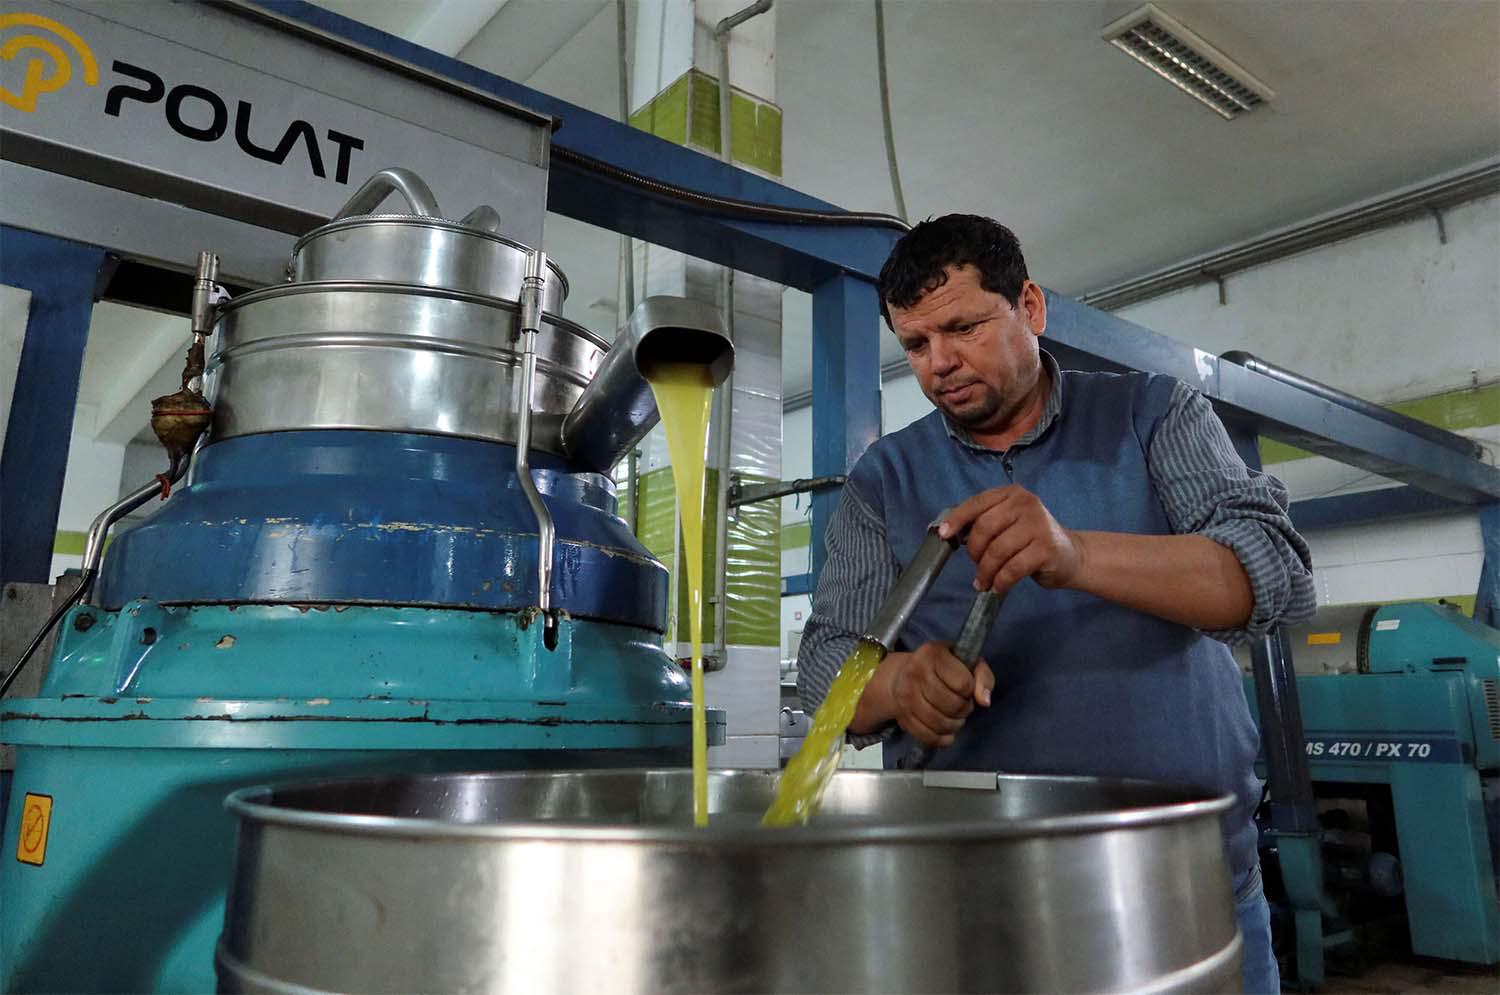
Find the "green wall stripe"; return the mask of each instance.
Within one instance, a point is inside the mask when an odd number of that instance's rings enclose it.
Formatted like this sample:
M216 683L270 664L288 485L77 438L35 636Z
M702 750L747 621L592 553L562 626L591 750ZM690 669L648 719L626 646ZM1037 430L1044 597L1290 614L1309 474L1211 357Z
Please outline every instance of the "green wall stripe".
M717 79L694 68L675 81L630 117L630 125L676 144L694 147L715 155L720 155L719 84ZM731 153L735 162L778 177L782 174L782 112L778 106L731 88Z
M82 555L85 549L86 539L86 533L81 531L59 530L55 536L53 553L61 555Z
M728 607L726 613L728 641L733 644L771 646L779 645L781 524L779 502L762 502L741 507L729 526L730 553L727 583ZM652 554L670 567L673 545L675 487L669 466L639 475L641 498L637 535ZM712 572L716 556L716 540L711 521L705 522L704 555L705 606L703 631L706 642L715 639L714 612L706 600L711 597ZM687 597L685 581L678 579L679 639L687 641ZM708 469L705 494L714 495L717 485L717 470ZM771 478L743 475L748 483L770 482Z
M630 125L677 145L687 145L689 78L686 73L630 116Z
M809 521L790 524L783 524L781 546L783 551L811 546L811 526Z
M1452 431L1500 425L1500 382L1475 388L1466 388L1422 397L1386 406L1392 410L1432 425ZM1264 465L1312 457L1317 454L1272 439L1262 438L1260 442L1261 459Z

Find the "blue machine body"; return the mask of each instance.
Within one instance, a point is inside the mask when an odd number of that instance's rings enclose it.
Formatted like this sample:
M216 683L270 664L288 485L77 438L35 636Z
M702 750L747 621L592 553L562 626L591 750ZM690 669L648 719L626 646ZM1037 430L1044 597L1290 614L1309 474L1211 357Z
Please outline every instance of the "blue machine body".
M1422 955L1483 964L1500 963L1500 903L1497 898L1500 838L1500 633L1451 610L1427 604L1403 604L1381 607L1370 619L1365 669L1359 674L1297 677L1308 759L1316 795L1338 798L1341 785L1385 785L1389 790L1404 881L1404 900L1413 952ZM1249 677L1245 689L1253 711L1257 704ZM1283 876L1298 873L1283 861ZM1323 880L1298 883L1321 889Z
M533 471L559 529L552 603L564 611L555 648L547 648L535 609L536 528L514 476L514 449L499 444L400 433L310 430L241 437L204 447L189 485L111 545L94 604L76 607L63 619L48 675L39 697L5 702L3 736L19 750L0 872L0 981L6 991L213 991L212 951L233 862L234 825L220 805L229 790L269 780L381 772L683 763L690 757L690 687L684 672L660 647L667 592L666 573L615 515L612 483L552 459ZM711 713L710 742L723 742L723 713ZM29 813L42 798L51 806L44 827Z
M536 605L536 532L533 518L514 472L515 452L510 446L464 439L399 433L325 430L242 436L204 447L194 469L193 484L140 527L123 534L113 543L99 584L99 601L110 609L142 596L166 603L287 602L426 605L510 611ZM553 603L573 616L662 629L667 599L667 573L616 515L612 482L598 474L570 472L563 460L536 452L532 472L558 530L552 589Z

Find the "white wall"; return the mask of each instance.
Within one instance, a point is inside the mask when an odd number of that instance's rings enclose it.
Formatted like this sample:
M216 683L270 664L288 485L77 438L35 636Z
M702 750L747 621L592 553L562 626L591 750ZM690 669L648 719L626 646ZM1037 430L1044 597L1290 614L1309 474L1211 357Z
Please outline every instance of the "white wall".
M1494 196L1455 207L1444 214L1448 242L1441 245L1435 220L1428 216L1285 259L1228 278L1225 305L1219 305L1217 286L1209 283L1119 310L1120 316L1215 354L1240 348L1303 374L1377 402L1390 403L1470 385L1473 374L1485 383L1500 377L1500 199Z
M3 447L27 323L31 296L29 291L7 286L0 286L0 447Z
M97 412L92 404L80 404L75 414L57 526L58 531L86 532L93 519L107 506L117 500L126 446L119 444L97 441L92 437ZM70 554L53 554L50 577L54 578L64 570L82 566L82 556Z

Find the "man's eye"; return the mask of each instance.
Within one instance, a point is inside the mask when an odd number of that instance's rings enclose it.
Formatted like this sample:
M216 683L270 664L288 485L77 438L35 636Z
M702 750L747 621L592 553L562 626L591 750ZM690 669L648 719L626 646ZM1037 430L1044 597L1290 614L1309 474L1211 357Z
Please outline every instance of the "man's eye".
M925 340L916 340L903 343L904 350L909 353L915 353L919 352L925 348L926 344Z
M971 331L977 326L973 323L960 323L954 326L954 331L959 334L966 334Z

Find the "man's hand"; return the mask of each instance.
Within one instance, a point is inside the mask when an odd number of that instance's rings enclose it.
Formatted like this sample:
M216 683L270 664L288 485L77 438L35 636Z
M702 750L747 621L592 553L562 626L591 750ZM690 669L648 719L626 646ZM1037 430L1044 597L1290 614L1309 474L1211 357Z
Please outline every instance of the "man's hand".
M890 696L895 720L906 731L926 746L937 749L949 746L976 704L989 707L995 678L987 663L979 661L973 674L951 653L951 643L934 641L923 645L914 652L891 654Z
M968 531L966 546L976 565L976 589L1003 593L1028 576L1047 589L1071 586L1082 570L1084 546L1077 535L1059 525L1037 496L1015 484L978 493L952 510L938 531L945 538Z

